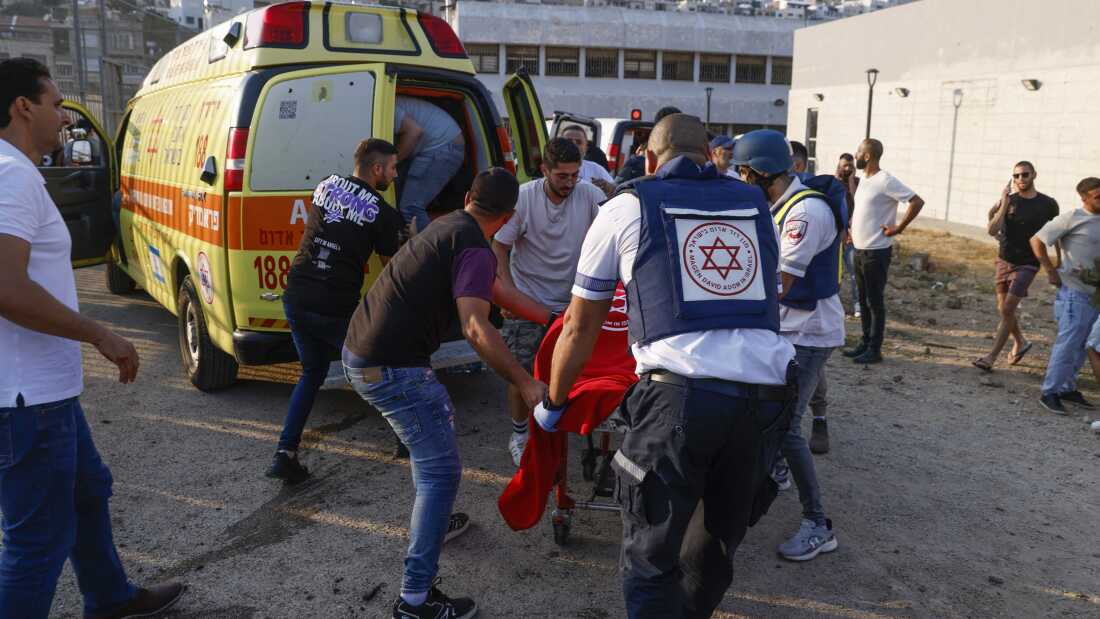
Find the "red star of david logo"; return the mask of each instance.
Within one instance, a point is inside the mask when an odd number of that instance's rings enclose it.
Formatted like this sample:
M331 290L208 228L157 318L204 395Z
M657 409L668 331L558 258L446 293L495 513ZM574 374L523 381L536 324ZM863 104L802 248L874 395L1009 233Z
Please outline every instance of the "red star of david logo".
M741 248L737 246L729 246L725 244L721 237L716 235L712 245L702 246L698 247L705 257L701 271L714 270L725 280L731 271L744 269L736 258ZM723 265L718 264L715 260L714 253L725 252L728 256L728 261Z

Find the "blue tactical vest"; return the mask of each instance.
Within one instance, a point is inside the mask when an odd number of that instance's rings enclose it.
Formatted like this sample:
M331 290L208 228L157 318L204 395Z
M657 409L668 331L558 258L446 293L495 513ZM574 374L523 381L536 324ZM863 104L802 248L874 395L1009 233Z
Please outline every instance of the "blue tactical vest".
M785 306L802 310L816 310L818 301L829 298L839 292L843 266L842 256L847 217L846 199L843 187L831 177L824 176L807 179L804 183L815 187L801 190L793 195L777 210L772 214L781 234L798 233L796 229L788 232L785 228L787 217L792 207L808 197L820 198L828 204L833 213L837 228L837 234L830 246L820 252L813 257L802 278L797 279L780 303ZM837 186L831 186L830 180Z
M639 243L631 280L627 288L630 343L645 344L682 333L737 328L779 330L777 265L779 251L768 206L761 189L722 175L710 164L701 167L686 157L678 157L662 166L655 176L640 178L625 189L636 193L642 207Z

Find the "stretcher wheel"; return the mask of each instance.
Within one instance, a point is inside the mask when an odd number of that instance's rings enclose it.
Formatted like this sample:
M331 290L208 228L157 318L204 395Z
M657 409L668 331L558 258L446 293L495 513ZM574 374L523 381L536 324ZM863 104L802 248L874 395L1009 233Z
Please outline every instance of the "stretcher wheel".
M597 462L597 451L593 448L589 448L584 450L581 462L582 466L582 474L584 481L591 482L595 479L595 475Z

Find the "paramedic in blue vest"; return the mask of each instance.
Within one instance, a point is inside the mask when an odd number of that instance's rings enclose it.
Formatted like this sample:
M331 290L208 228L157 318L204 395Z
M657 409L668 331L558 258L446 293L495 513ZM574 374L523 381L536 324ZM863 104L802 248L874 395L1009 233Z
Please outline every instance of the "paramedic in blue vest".
M646 175L634 180L601 207L585 238L562 334L554 350L549 395L535 410L536 421L551 431L568 405L567 394L592 351L620 280L626 285L630 342L641 380L627 392L618 411L630 429L612 463L623 521L622 566L626 611L630 618L710 617L732 582L732 556L745 533L775 496L775 485L768 476L793 406L792 345L779 334L777 231L761 190L720 174L707 160L707 136L703 124L693 116L674 114L657 123L646 146Z
M780 261L781 283L780 302L781 334L794 345L796 353L799 398L781 450L783 458L778 461L772 475L781 488L789 487L788 475L793 476L802 506L802 521L796 534L778 547L779 554L787 560L808 561L822 553L837 550L838 543L822 505L820 488L808 443L801 431L801 421L831 352L845 341L843 308L839 296L839 263L847 218L843 188L838 186L836 210L827 202L825 194L806 187L792 171L791 148L783 134L773 130L758 130L745 134L735 145L733 160L745 182L761 187L772 204L771 211L780 232ZM821 177L827 185L836 182L830 177Z

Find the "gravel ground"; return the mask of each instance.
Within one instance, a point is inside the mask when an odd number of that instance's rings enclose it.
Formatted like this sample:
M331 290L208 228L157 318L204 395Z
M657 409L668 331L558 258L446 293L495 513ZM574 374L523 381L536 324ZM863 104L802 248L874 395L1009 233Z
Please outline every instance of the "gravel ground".
M1040 410L1036 398L1052 334L1051 291L1040 276L1023 308L1025 329L1038 343L1022 365L983 376L968 364L988 346L992 327L992 253L987 247L937 232L907 233L891 279L887 361L879 366L858 367L836 354L830 362L832 452L816 459L825 503L841 544L838 551L801 565L781 561L774 548L797 528L799 511L795 492L783 493L762 523L750 531L736 557L734 582L716 617L1100 617L1100 484L1100 437L1088 433L1082 411L1060 418ZM191 587L171 618L384 617L398 589L412 491L408 465L390 458L389 426L350 391L323 391L310 419L306 460L316 479L291 490L263 477L285 414L294 368L248 369L237 386L216 394L200 394L183 378L178 357L174 317L141 293L121 298L106 293L102 268L77 272L82 310L136 341L143 360L138 383L123 387L93 349L85 349L87 388L82 400L100 450L114 471L114 536L133 580L141 584L183 578ZM617 571L619 524L617 514L577 511L570 546L555 546L548 523L518 534L506 528L496 510L496 499L511 473L501 380L486 374L444 377L458 411L459 439L465 470L457 507L470 513L475 526L445 549L441 564L444 591L475 596L485 617L620 617L624 614ZM54 601L54 617L80 617L80 597L68 567ZM913 271L904 265L916 250L932 253L932 271ZM1085 395L1100 401L1095 381L1083 380Z

